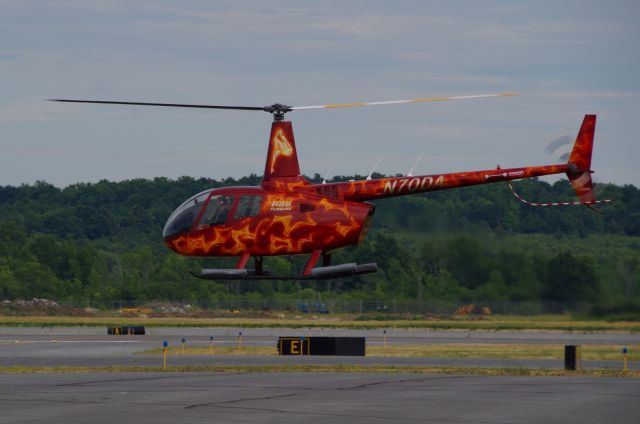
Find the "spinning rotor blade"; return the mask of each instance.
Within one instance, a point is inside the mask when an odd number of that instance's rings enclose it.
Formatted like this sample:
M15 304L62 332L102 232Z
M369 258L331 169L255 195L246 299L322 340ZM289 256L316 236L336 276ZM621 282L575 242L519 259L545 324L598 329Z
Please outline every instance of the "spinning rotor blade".
M216 109L246 110L266 111L265 107L256 107L234 106L208 105L187 104L167 103L136 102L112 101L90 100L64 99L47 99L50 101L60 102L81 103L108 104L130 105L153 106L174 107L193 108Z
M288 112L295 110L326 109L367 106L385 105L411 103L419 103L456 100L463 100L483 98L515 96L517 94L511 93L502 93L498 94L473 95L463 96L422 98L402 100L363 102L306 106L290 106L278 103L261 107L251 106L235 106L171 103L141 102L115 101L95 100L73 99L48 99L49 101L75 103L111 104L124 105L153 106L209 109L243 110L254 111L265 111L273 114L276 121L284 120L284 115Z
M549 143L545 149L546 153L554 157L561 162L566 162L568 161L573 143L573 138L569 135L564 135L553 140Z
M518 94L512 93L500 93L498 94L472 95L464 96L440 97L424 98L420 98L401 100L384 101L364 102L360 102L337 104L333 104L309 106L294 106L289 109L293 110L325 109L330 109L352 107L386 105L412 103L420 103L441 101L462 100L483 98L515 96Z
M557 138L553 140L549 143L545 149L546 153L553 155L560 147L571 146L573 143L572 137L569 135L565 135ZM569 150L570 152L570 147Z

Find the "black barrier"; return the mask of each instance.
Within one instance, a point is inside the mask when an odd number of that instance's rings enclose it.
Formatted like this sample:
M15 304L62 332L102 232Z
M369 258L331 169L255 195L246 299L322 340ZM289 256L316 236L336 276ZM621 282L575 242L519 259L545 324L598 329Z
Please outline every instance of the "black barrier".
M565 345L565 370L576 370L580 369L581 362L581 358L580 345Z
M107 327L107 335L145 335L145 326L115 326L113 327Z
M365 337L280 337L278 341L277 348L279 355L322 355L351 356L365 356Z

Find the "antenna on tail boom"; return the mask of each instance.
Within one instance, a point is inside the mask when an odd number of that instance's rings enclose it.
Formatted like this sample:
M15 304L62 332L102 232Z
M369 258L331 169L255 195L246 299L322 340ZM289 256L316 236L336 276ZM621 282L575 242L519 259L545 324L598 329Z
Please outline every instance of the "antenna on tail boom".
M332 165L330 165L326 172L324 178L323 176L322 184L326 184L327 183L327 179L332 170Z
M409 177L413 176L412 174L415 168L421 160L423 156L423 154L420 154L412 166L407 173L406 176Z
M383 159L383 157L380 157L366 178L366 180L370 180L372 179L372 175Z

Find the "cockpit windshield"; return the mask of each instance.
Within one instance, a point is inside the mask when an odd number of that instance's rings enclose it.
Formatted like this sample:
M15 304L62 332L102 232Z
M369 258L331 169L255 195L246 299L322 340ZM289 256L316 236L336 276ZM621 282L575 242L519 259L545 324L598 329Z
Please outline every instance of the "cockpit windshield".
M186 201L174 211L167 221L163 231L163 237L165 238L177 235L181 233L189 231L191 227L194 223L198 216L204 203L212 190L207 190L196 195Z

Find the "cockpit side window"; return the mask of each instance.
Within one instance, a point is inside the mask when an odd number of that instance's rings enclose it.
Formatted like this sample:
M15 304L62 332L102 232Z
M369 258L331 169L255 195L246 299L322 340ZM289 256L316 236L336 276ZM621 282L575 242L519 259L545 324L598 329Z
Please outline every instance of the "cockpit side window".
M262 196L258 195L245 195L240 197L238 204L238 206L235 212L234 219L240 219L255 216L259 214L261 206L262 200Z
M210 198L206 208L201 218L198 226L200 227L223 224L227 221L234 200L233 196L227 195L221 195L217 196L213 196Z

